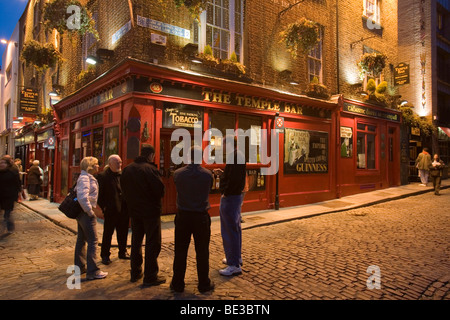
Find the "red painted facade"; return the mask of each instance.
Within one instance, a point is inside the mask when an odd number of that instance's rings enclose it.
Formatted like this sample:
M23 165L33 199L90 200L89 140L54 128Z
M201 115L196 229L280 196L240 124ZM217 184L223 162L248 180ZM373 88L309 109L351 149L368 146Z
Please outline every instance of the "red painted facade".
M142 144L153 144L157 151L155 160L162 171L166 188L163 214L176 213L176 192L171 176L176 167L170 160L170 154L175 143L169 140L174 128L168 122L168 109L183 110L202 118L202 133L218 124L231 129L246 128L251 125L264 129L270 129L269 138L275 134L274 123L277 114L284 119L284 131L279 134L279 150L269 150L277 153L279 161L278 183L279 207L287 207L328 200L351 194L400 185L399 137L400 117L398 112L343 99L340 95L331 100L320 100L227 80L213 78L166 68L132 59L128 59L95 81L54 105L60 125L55 163L55 201L61 200L79 172L79 162L83 156L93 155L100 158L100 163L104 165L109 153L119 153L125 166L134 160ZM263 163L248 163L247 167L253 189L245 195L243 212L275 208L277 175L262 177L259 173ZM211 206L210 215L218 215L220 195L213 190L210 197ZM351 153L342 154L342 142L346 146L345 136L352 140ZM364 137L365 144L364 157L357 142L361 142ZM367 157L366 169L359 161ZM209 168L221 167L225 165L205 165ZM209 143L203 141L203 148ZM362 125L370 126L362 130ZM347 128L341 133L341 127Z

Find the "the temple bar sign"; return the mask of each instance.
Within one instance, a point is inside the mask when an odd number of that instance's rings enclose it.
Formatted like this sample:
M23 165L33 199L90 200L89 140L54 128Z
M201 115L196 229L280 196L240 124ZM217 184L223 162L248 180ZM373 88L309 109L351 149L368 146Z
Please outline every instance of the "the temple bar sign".
M25 88L20 90L20 102L19 113L22 114L37 114L38 112L38 95L39 95L37 90L29 88Z
M401 63L399 63L394 69L394 85L397 86L407 84L411 83L410 82L410 68L409 64Z

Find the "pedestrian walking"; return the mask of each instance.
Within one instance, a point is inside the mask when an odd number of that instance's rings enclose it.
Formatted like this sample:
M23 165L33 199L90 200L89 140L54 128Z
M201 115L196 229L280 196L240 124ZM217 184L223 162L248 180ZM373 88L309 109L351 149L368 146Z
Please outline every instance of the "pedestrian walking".
M184 279L186 270L188 251L192 235L194 239L197 265L198 286L198 290L202 293L213 290L214 286L209 277L209 248L211 232L211 220L208 211L210 209L209 194L213 184L213 177L212 172L194 163L195 154L198 154L198 159L202 158L202 148L197 146L191 149L191 163L184 167L176 170L173 176L177 192L177 207L178 211L175 218L175 251L173 267L173 276L170 288L176 292L183 292L185 285Z
M75 249L75 265L79 267L82 273L86 272L86 280L102 279L106 277L108 273L101 271L97 265L97 244L98 242L96 226L97 223L94 209L97 205L98 193L98 182L94 176L98 171L99 166L97 158L93 157L86 157L81 160L80 167L81 171L76 184L76 188L78 201L83 211L77 218L77 239ZM87 251L84 249L87 241Z
M428 148L423 148L423 150L418 156L415 162L416 167L419 171L419 175L421 182L420 186L427 186L428 182L429 174L429 169L432 161L431 160L431 156L430 156Z
M124 199L126 203L131 221L132 234L131 247L131 282L135 282L144 276L143 283L143 287L158 285L165 282L164 278L158 275L159 269L157 259L161 250L161 222L162 198L164 195L164 185L157 167L154 163L155 153L154 147L149 145L144 145L141 149L141 154L129 165L123 169L120 181ZM145 256L144 275L142 272L142 265L143 261L142 252L142 245L144 234L146 238L145 247Z
M215 173L220 175L220 186L221 198L219 207L221 227L221 232L225 256L224 263L228 265L226 268L220 270L219 273L224 276L229 276L241 274L242 256L241 257L242 241L241 218L241 213L242 193L244 189L246 181L246 169L245 158L242 153L237 148L236 138L228 136L224 144L227 151L234 147L232 152L226 151L227 155L225 170L216 169Z
M14 204L18 199L19 194L21 190L21 186L19 173L13 167L13 162L8 158L2 157L0 160L0 210L4 210L4 220L2 225L2 229L5 227L7 234L11 234L15 231L15 226L14 221L12 216L12 212L14 208Z
M39 197L41 191L42 177L41 169L39 166L40 163L39 160L34 160L32 165L29 170L27 178L28 190L28 192L30 196L30 200L37 200Z
M120 184L122 161L118 155L114 154L108 158L108 163L103 172L96 176L99 186L98 206L102 209L104 217L104 229L100 254L102 263L107 265L111 263L110 256L111 243L114 230L116 230L117 241L119 250L119 259L131 259L126 249L127 241L129 221L128 213L125 207L122 203L122 192Z
M432 164L431 162L430 169L430 175L432 179L435 193L435 195L440 195L441 179L441 178L443 174L443 170L445 166L444 162L441 160L438 154L434 154Z

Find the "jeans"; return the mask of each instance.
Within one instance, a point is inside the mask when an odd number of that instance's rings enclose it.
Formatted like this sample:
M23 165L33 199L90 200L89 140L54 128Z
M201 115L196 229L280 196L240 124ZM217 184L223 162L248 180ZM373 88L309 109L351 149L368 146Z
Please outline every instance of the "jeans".
M221 231L223 243L227 264L231 266L239 266L241 259L242 240L241 219L241 209L242 195L234 195L226 196L222 195L219 208L221 225Z
M187 256L192 234L193 235L195 246L197 266L198 284L199 289L210 287L209 268L209 249L211 230L210 231L211 219L207 212L203 213L193 212L178 212L175 218L175 252L173 268L173 275L172 284L174 288L182 290L185 285L184 281L187 263Z
M429 171L427 170L425 170L419 169L419 176L422 184L427 184L428 182L429 175Z
M145 252L144 277L143 282L146 283L152 282L156 280L159 269L157 259L161 250L161 220L159 216L150 218L132 217L131 220L132 231L131 250L131 278L137 278L142 272L142 265L143 261L142 250L142 245L144 234L146 239L145 244Z
M82 271L86 269L87 276L91 276L95 275L98 270L96 253L98 240L97 235L96 226L97 224L96 217L90 217L87 213L83 212L76 218L78 225L78 231L76 244L75 249L75 263ZM85 246L87 241L87 251L86 253ZM86 267L86 262L87 264L87 270Z

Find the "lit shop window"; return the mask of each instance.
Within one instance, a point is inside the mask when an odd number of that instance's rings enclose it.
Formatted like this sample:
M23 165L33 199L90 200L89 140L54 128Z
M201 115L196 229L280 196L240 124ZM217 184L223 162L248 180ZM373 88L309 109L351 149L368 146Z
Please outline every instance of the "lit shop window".
M357 169L376 169L376 153L376 126L366 124L358 123L357 128Z
M238 61L242 62L243 44L243 0L215 0L213 1L208 1L208 5L206 10L202 12L199 23L194 23L194 42L199 43L199 51L202 52L204 47L208 45L212 47L214 57L222 59L229 59L233 52L236 54Z

